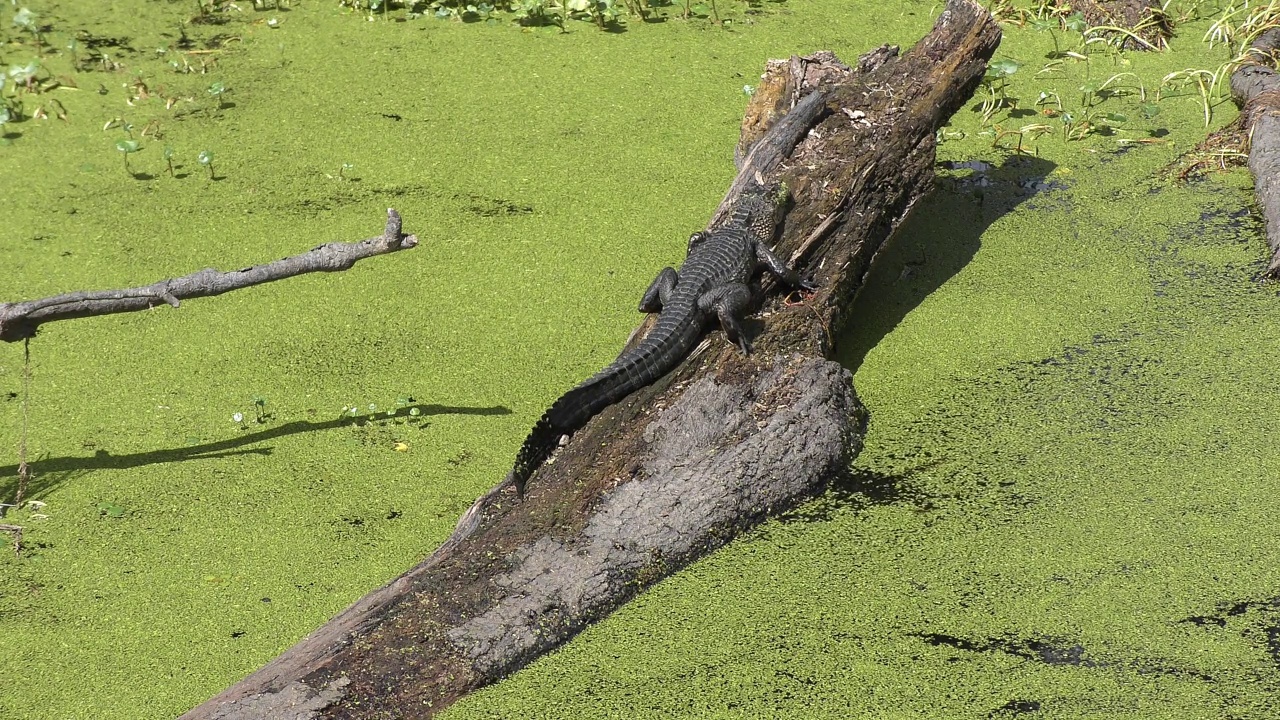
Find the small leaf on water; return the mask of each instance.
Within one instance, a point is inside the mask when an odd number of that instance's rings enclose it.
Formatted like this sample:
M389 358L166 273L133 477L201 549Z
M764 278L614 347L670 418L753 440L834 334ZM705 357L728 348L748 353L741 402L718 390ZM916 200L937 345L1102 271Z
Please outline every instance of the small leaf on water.
M1128 120L1127 116L1119 113L1108 113L1103 117L1109 122L1120 124L1127 122Z
M24 7L15 13L12 23L14 27L22 27L34 33L37 29L37 15L28 8Z
M138 141L132 140L120 140L116 142L115 146L117 150L126 154L136 152L140 149Z
M97 505L97 509L99 510L101 515L105 515L114 518L120 518L124 516L125 510L120 506L110 502L102 502Z
M401 442L397 442L394 446L394 450L398 452L406 452L410 449L407 443Z
M997 77L1006 77L1015 73L1021 65L1012 59L1003 59L989 63L988 72L993 74Z
M1160 113L1161 107L1154 103L1145 103L1140 106L1140 110L1145 118L1149 119Z

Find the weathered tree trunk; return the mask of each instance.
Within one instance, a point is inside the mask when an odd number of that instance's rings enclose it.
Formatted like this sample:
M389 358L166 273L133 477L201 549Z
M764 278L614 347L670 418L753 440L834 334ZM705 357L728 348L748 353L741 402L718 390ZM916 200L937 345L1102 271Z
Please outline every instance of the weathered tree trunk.
M189 720L219 718L409 718L429 716L472 690L509 674L610 612L645 587L730 540L739 532L822 491L832 478L846 472L861 443L865 420L846 369L829 360L833 337L881 246L932 182L937 129L971 97L1001 36L987 12L970 0L950 0L930 34L903 56L889 46L872 52L851 70L827 53L771 63L744 121L744 138L764 137L741 162L743 174L784 180L795 199L776 251L819 281L822 289L800 304L773 297L747 329L754 332L755 353L745 358L716 331L677 370L598 415L532 477L525 502L516 502L513 489L498 485L465 513L452 537L419 566L362 599L265 667L183 717ZM807 120L798 132L761 132L794 111Z
M1233 98L1242 109L1236 122L1216 134L1222 138L1237 137L1240 149L1247 147L1248 166L1255 179L1255 193L1265 218L1268 243L1272 251L1272 258L1263 274L1264 279L1280 280L1280 77L1275 68L1275 54L1280 51L1280 29L1271 29L1259 36L1251 46L1249 60L1231 75L1231 87Z

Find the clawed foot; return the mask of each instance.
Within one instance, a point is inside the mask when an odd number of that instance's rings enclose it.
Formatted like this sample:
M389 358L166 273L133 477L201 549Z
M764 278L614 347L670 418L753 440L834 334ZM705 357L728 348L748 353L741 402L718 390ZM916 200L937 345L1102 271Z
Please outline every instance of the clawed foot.
M783 303L788 306L803 305L805 301L820 289L820 285L816 281L809 277L805 277L800 279L796 282L792 291L784 298ZM798 299L792 299L798 294Z

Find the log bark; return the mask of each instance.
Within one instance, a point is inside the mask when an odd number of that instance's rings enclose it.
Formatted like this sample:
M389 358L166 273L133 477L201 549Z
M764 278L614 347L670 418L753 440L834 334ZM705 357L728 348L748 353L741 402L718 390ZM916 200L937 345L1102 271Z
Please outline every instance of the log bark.
M1238 149L1244 152L1247 147L1248 166L1255 180L1255 195L1265 217L1267 240L1273 255L1262 275L1263 279L1280 280L1280 77L1275 69L1277 55L1280 51L1280 27L1266 31L1253 42L1244 63L1232 73L1230 83L1233 99L1241 108L1241 114L1234 123L1216 134L1221 138L1237 138Z
M794 199L776 251L821 283L820 291L802 301L770 295L749 325L756 351L746 358L716 330L668 376L600 413L531 478L526 499L517 503L513 489L499 484L466 511L452 536L422 564L362 599L259 671L183 716L188 720L247 718L426 718L467 693L511 673L605 615L657 580L729 541L743 530L816 494L847 470L860 447L866 416L853 391L850 372L830 360L832 341L879 250L913 205L932 186L936 130L972 96L1001 37L988 13L970 0L950 0L931 32L905 55L890 46L874 51L852 70L828 54L771 62L744 120L740 182L753 175L785 182ZM774 131L787 117L806 118L799 130Z
M401 218L394 209L388 209L388 218L383 235L352 243L328 243L301 254L264 264L229 272L220 272L209 268L184 276L160 281L151 285L119 290L74 292L37 300L0 304L0 341L13 342L34 337L40 325L52 321L143 310L165 303L177 308L183 299L212 296L305 273L321 271L330 272L347 270L361 259L417 246L417 236L401 234Z

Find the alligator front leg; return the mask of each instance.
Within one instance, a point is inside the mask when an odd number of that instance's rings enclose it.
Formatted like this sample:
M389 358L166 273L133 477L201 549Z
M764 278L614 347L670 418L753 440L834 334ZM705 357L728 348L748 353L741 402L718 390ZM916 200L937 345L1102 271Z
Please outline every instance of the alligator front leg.
M738 344L743 354L747 356L750 352L750 344L747 340L739 322L740 318L744 316L752 297L750 288L746 284L736 283L726 283L704 293L698 300L698 307L703 312L715 312L729 340Z
M756 249L757 260L782 281L793 288L799 288L810 291L816 291L818 286L806 278L800 277L797 272L789 267L771 251L765 246L758 244Z
M652 313L659 312L666 304L678 281L678 276L676 271L670 267L666 267L658 275L646 291L639 305L639 312Z

